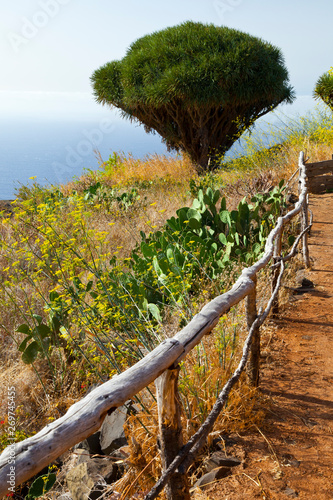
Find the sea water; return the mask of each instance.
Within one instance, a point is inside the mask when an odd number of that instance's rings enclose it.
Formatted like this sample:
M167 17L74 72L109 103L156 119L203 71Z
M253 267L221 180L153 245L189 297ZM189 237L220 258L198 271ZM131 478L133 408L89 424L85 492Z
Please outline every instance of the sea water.
M113 152L131 154L138 159L153 154L169 154L159 135L147 134L142 127L126 122L116 121L106 117L86 120L57 120L29 117L30 118L3 119L0 124L0 199L13 199L20 186L36 182L42 185L61 184L81 175L87 169L96 170L99 166L101 157L105 162Z

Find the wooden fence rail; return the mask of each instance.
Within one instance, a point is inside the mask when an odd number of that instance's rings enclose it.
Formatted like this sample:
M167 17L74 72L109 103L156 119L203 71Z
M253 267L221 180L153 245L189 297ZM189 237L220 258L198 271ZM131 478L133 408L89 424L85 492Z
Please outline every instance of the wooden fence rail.
M69 449L95 432L100 428L105 417L157 379L157 388L161 447L163 451L162 461L164 473L159 483L146 497L152 500L166 484L168 499L189 499L189 494L186 471L196 453L202 445L215 417L209 417L197 434L190 439L189 443L182 447L182 442L179 413L176 405L177 395L178 365L184 359L188 352L200 342L204 335L209 334L222 316L243 299L247 297L247 321L249 333L244 345L242 358L238 367L223 389L212 411L215 416L220 412L231 389L243 370L249 357L247 373L253 385L257 386L259 378L260 326L267 316L272 306L276 302L285 260L289 260L295 254L297 245L302 239L304 263L309 267L309 262L306 234L310 227L307 221L308 201L304 155L300 152L299 165L299 199L294 208L278 220L276 225L268 236L263 256L252 266L243 270L241 275L230 290L212 300L179 332L174 337L164 341L135 365L101 385L70 407L65 415L49 424L34 436L7 447L0 456L0 498L8 492L8 479L11 472L15 471L15 485L19 485L31 478ZM256 285L257 273L270 263L273 257L275 262L274 289L264 313L257 313L256 304ZM287 257L282 258L280 243L284 227L298 214L302 215L302 231ZM176 473L175 481L169 481L170 474ZM177 489L172 487L172 483L177 485Z

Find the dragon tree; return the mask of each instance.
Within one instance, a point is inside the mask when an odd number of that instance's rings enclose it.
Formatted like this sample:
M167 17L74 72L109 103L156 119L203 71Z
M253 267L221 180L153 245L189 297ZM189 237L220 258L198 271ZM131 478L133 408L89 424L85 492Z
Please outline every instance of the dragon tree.
M96 101L120 109L122 116L143 124L146 131L160 134L168 149L187 153L200 171L216 168L223 156L246 129L252 126L256 120L282 103L292 103L294 95L281 51L276 47L258 38L234 29L192 22L186 23L147 35L132 43L122 60L109 62L94 72L91 79Z

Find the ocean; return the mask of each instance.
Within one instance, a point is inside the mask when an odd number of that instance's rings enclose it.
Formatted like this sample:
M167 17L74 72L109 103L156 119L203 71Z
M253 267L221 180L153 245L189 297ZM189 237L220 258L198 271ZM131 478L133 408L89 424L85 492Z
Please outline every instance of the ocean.
M37 118L30 118L2 120L0 124L0 173L1 177L0 190L0 199L14 199L20 186L35 182L43 185L60 184L82 174L85 169L98 169L97 151L105 162L113 152L131 154L136 158L140 158L150 154L168 154L165 146L158 135L147 134L143 128L125 121L103 118L74 121L68 120Z

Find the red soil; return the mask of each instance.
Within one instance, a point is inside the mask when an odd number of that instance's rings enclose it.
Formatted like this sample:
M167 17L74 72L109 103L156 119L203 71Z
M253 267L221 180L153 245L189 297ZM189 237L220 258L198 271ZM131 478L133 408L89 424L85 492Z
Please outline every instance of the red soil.
M211 486L205 493L209 499L241 500L258 498L280 500L295 498L307 500L333 500L333 301L333 194L310 196L310 206L314 214L314 223L309 242L312 268L304 274L316 286L306 293L297 296L269 327L274 333L263 361L261 377L261 391L269 397L271 403L266 423L261 430L253 429L247 433L235 436L235 444L227 448L228 454L245 457L243 465L235 468L232 475Z

